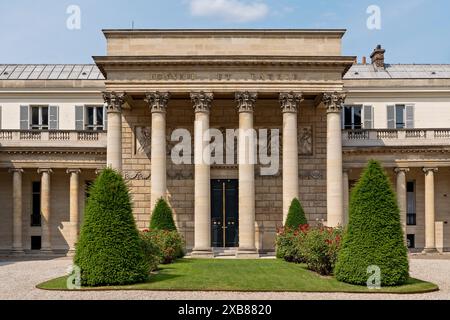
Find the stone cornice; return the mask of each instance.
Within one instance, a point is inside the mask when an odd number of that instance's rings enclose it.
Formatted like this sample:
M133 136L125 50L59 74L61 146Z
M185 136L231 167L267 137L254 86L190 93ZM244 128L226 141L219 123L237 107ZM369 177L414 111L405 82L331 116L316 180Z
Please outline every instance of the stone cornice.
M450 157L450 148L447 147L437 148L434 146L419 148L404 146L406 147L343 147L343 154L351 155L355 155L362 154L360 155L371 154L392 154L396 153L405 154L405 153L412 154L430 154L434 153L449 154Z
M238 112L242 113L245 112L252 112L254 111L254 107L257 99L258 94L256 92L242 91L240 92L236 92L235 95L235 99L237 103Z
M304 100L302 94L303 93L289 92L284 92L279 94L279 99L281 106L281 108L283 113L297 113L298 111L299 104Z
M155 92L148 92L144 95L146 96L144 100L149 104L150 109L152 113L165 113L167 109L167 107L170 97L170 93L168 92L161 92L157 91Z
M82 149L74 150L44 150L38 149L34 150L26 149L21 150L19 149L0 149L0 154L3 154L2 153L11 155L12 154L35 155L66 155L70 154L75 155L75 154L88 155L106 155L106 148L105 148L101 150L97 149L97 150Z

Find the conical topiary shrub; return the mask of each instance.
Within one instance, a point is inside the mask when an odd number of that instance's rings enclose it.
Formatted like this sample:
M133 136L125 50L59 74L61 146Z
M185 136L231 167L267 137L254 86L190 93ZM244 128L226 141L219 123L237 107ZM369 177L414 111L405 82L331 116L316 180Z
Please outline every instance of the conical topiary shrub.
M407 252L403 237L403 233L400 220L400 214L395 194L387 176L378 162L371 160L351 194L349 224L343 239L342 247L339 253L335 269L335 276L339 281L359 285L366 285L368 280L373 273L369 273L368 268L374 266L379 267L381 271L381 286L392 286L404 284L409 279L409 266Z
M285 227L291 229L298 229L301 225L305 225L308 223L303 209L300 202L296 197L292 202L288 212L287 218L285 223Z
M149 267L145 259L139 235L132 212L129 192L121 175L111 169L104 169L90 189L90 194L85 211L84 222L81 229L80 238L76 248L74 263L81 269L81 282L83 286L98 286L121 285L136 283L146 281L149 274Z
M158 200L158 201L153 211L151 218L150 225L150 229L155 230L177 231L177 229L173 217L172 211L166 201L162 198Z

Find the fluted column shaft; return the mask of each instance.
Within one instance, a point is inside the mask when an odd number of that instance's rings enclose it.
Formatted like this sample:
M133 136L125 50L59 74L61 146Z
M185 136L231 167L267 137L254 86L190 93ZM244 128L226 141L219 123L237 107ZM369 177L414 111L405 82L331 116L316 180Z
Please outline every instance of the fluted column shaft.
M424 168L423 170L425 174L425 248L424 252L436 252L435 233L435 187L434 176L438 169L436 168Z
M41 222L42 237L41 246L41 251L45 252L49 252L52 250L51 241L51 177L52 169L39 169L38 172L41 176L41 213L42 217Z
M283 168L282 172L283 180L283 223L285 223L292 200L299 197L299 184L298 180L299 174L298 151L298 109L299 105L302 100L302 94L291 92L289 93L280 93L280 100L283 116Z
M254 156L256 150L254 133L253 116L254 107L257 97L257 93L241 92L236 92L236 101L238 102L239 120L238 150L239 158L239 248L238 253L243 255L256 253L255 236L255 160Z
M105 92L103 95L106 104L107 112L108 123L107 142L107 166L111 168L120 172L122 171L122 106L124 102L125 93Z
M153 209L160 198L166 199L167 193L166 150L166 112L168 103L170 96L168 92L153 92L146 94L146 100L149 104L152 116L151 133L151 208Z
M13 249L12 247L14 253L23 253L22 227L23 223L22 210L22 200L23 202L22 193L22 177L23 169L11 169L10 171L13 175Z
M400 212L400 219L402 227L405 243L406 241L406 237L407 215L407 185L406 174L410 170L407 168L396 168L395 171L397 175L396 182L396 187L397 199Z
M208 256L212 254L211 245L211 200L210 195L211 191L210 184L210 154L204 151L209 143L209 133L210 111L213 99L213 93L198 92L200 93L191 93L191 101L192 99L195 114L194 135L194 155L195 177L195 196L194 209L195 217L194 246L193 255L198 256Z
M72 229L72 237L70 245L70 250L73 251L75 250L75 244L77 240L79 232L79 223L80 225L79 218L79 181L80 169L70 169L66 171L70 176L70 210L69 208L70 214L70 221Z
M327 226L332 227L336 227L344 224L344 215L343 200L344 196L343 189L343 174L342 145L341 111L346 96L342 93L325 93L323 99L324 104L327 108Z

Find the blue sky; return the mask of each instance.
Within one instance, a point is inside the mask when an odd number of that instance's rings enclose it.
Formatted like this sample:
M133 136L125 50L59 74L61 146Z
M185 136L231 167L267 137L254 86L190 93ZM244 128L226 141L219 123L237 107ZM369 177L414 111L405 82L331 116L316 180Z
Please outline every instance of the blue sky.
M130 0L126 1L112 0L0 0L0 63L92 63L91 55L105 55L105 42L101 29L108 28L130 28L133 20L136 28L344 28L348 30L344 39L343 54L347 55L368 56L377 44L382 44L387 50L386 57L388 63L450 63L450 1L446 0L295 0L166 0L162 1L144 0ZM81 29L69 30L66 25L69 15L65 12L70 5L77 5L81 11ZM366 22L370 15L366 11L370 5L379 6L381 15L381 30L368 30Z

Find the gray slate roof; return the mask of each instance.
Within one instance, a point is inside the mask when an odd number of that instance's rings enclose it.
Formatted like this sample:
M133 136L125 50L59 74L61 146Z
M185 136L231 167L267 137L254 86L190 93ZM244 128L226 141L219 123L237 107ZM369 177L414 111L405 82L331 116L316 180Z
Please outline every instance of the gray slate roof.
M10 65L0 64L0 80L104 80L103 76L95 64L76 64L54 65L36 64L38 65Z
M377 68L371 64L354 64L343 78L347 80L356 79L439 79L450 78L450 64L387 64L385 68Z

